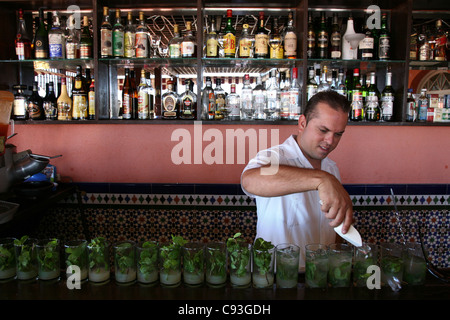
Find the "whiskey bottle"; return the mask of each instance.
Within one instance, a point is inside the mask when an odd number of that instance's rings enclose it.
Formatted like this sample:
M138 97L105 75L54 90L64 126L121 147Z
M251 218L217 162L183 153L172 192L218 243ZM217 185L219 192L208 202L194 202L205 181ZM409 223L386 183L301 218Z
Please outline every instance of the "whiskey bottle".
M365 37L360 41L359 46L360 55L361 60L372 60L374 57L373 50L374 52L374 38L372 32L368 27L366 22L364 27L364 31Z
M135 41L135 35L136 37L135 29L133 23L132 17L132 13L130 10L127 14L127 23L124 28L124 57L127 58L134 58L136 54Z
M205 120L213 120L215 116L216 106L214 91L212 87L212 82L210 77L206 77L205 84L205 86L202 93L202 119Z
M312 14L308 12L308 21L307 40L307 58L311 59L316 57L316 51L315 53L316 47L316 38L315 31L312 18Z
M45 118L45 114L43 108L43 100L41 96L39 95L38 90L38 82L34 80L32 89L32 93L29 98L27 104L27 108L29 119L34 120L42 120Z
M317 35L317 58L321 59L325 59L328 58L328 30L326 24L325 14L323 11L321 14L321 19L318 32Z
M270 46L269 54L269 58L272 59L282 59L284 58L284 54L283 41L281 36L279 32L278 23L278 18L274 18L272 24L271 33L269 39L269 48Z
M179 26L178 24L174 24L174 37L170 40L169 45L169 57L172 58L180 58L181 56L181 43L183 39L180 35L179 30Z
M148 119L149 117L149 99L148 88L145 71L146 70L142 69L141 72L140 82L138 86L138 119L143 120Z
M317 83L314 78L315 73L313 65L308 68L308 76L307 89L306 87L307 93L307 100L308 102L311 98L313 96L317 93L318 87Z
M82 68L79 64L76 69L76 75L74 80L74 84L72 92L72 120L81 120L86 118L87 114L88 102L88 98L86 90L85 92L85 87L83 83Z
M31 41L27 31L26 24L23 15L23 10L19 8L19 14L18 29L15 40L15 47L16 53L18 60L22 60L31 59Z
M48 94L43 100L43 106L45 113L46 116L46 120L57 120L58 113L57 102L57 101L54 90L54 83L55 82L51 81L48 84Z
M44 21L44 13L43 8L39 8L39 25L36 31L34 39L34 47L35 59L48 59L49 55L48 54L49 49L48 38L48 34Z
M222 82L220 78L216 78L216 88L215 86L214 91L216 102L216 110L214 118L216 120L221 120L224 118L224 114L226 94L221 85Z
M140 11L142 12L139 12L139 23L136 29L135 40L135 47L136 45L135 54L136 58L147 58L149 55L149 48L148 33L147 35L148 29L146 25L145 26L144 12Z
M218 38L217 33L215 27L215 19L213 16L211 19L211 28L207 35L206 36L206 57L209 58L217 58L219 53Z
M56 11L53 11L53 20L51 28L48 32L49 44L49 55L50 59L63 59L65 56L65 37L63 32L60 26L60 20Z
M331 59L341 59L341 50L342 36L340 30L340 28L338 22L338 18L336 13L333 13L332 24L332 28L330 40L330 55Z
M362 91L361 87L359 69L355 68L353 72L353 81L351 89L351 107L350 120L353 121L361 121L363 118L363 104Z
M103 6L103 18L102 23L100 29L100 57L103 58L108 58L112 57L112 26L110 21L109 12L109 8L105 6L104 8Z
M93 46L93 39L89 29L89 20L87 16L83 16L83 28L80 39L80 58L83 59L87 59L92 58Z
M253 107L253 101L252 88L250 84L250 81L249 74L245 74L244 77L244 82L243 87L241 91L241 109L242 119L245 120L254 120L255 115L255 111Z
M162 96L162 118L165 119L177 119L178 117L180 106L179 98L178 94L174 91L174 83L172 80L168 80L167 83L167 90Z
M239 58L248 58L252 57L253 54L252 49L252 45L253 39L248 30L249 27L248 22L248 18L246 15L244 18L243 27L241 35L239 39L238 50L238 54Z
M226 115L224 115L224 119L227 120L235 121L240 120L240 97L236 92L236 86L233 82L233 84L231 84L231 90L230 94L227 95L226 100Z
M293 16L292 12L289 12L287 25L284 31L283 37L284 53L284 58L291 59L296 59L297 57L297 35L296 31L294 27L294 23Z
M259 14L258 27L257 31L255 35L255 50L254 57L257 58L267 58L269 55L269 37L268 32L264 26L264 12L260 12Z
M80 54L80 45L79 30L76 29L75 20L74 16L70 15L67 20L68 26L68 34L66 40L65 49L66 59L75 59L79 58Z
M27 107L27 97L26 97L24 92L27 88L27 86L26 85L22 85L18 84L20 85L14 85L13 88L16 92L14 95L13 106L12 111L13 119L16 120L24 120L28 118Z
M115 23L113 27L112 35L112 39L113 57L118 58L122 58L124 55L124 28L121 22L120 11L120 9L116 9L116 19Z
M385 86L381 94L381 119L384 121L391 121L393 120L393 116L394 102L395 96L394 98L395 93L392 87L392 73L388 67L386 74L386 81Z
M70 112L72 108L72 100L68 95L67 91L66 78L64 75L62 78L61 76L61 93L57 100L57 112L58 114L57 119L66 121L67 120L71 120L72 116Z
M236 32L232 24L232 10L228 9L230 10L227 10L227 20L226 25L224 31L225 35L224 36L224 44L223 42L224 50L224 54L226 58L234 58L236 54L236 38L235 36Z
M191 58L196 57L196 47L197 47L195 38L193 35L191 28L191 22L187 20L186 25L186 32L181 43L181 56L184 58Z
M388 30L387 21L387 17L386 13L382 13L381 24L381 29L379 38L378 57L379 60L389 60L390 58L390 33Z
M181 95L180 100L181 100L180 109L180 119L184 119L188 120L191 119L196 119L197 100L197 96L196 95L190 88L191 83L193 84L192 80L186 79L185 82L185 92Z

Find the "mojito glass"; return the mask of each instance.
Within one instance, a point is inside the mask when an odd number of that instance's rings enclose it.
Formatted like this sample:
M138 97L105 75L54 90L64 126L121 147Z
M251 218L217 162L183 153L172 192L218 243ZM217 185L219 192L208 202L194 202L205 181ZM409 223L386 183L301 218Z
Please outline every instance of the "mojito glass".
M381 281L384 286L391 286L392 289L401 288L401 284L403 275L403 246L399 244L395 243L380 243L381 257L380 256L381 264Z
M354 250L353 280L354 286L359 287L365 287L367 284L367 280L371 274L367 272L368 267L372 265L377 265L378 259L378 246L371 244L363 243L361 247L355 247Z
M298 281L298 276L299 260L300 248L293 244L279 244L276 248L276 280L277 288L296 288Z
M332 287L349 287L351 281L352 259L353 252L352 251L352 247L349 245L340 243L329 244L328 249L329 268L328 273L328 284Z
M205 277L205 252L203 243L194 242L190 242L185 244L182 248L183 256L183 281L185 285L192 286L199 286L203 285Z
M9 237L11 238L4 238L0 239L0 280L13 279L16 275L16 264L15 251L14 242L15 238Z
M252 277L253 287L258 288L265 288L272 287L274 282L274 269L275 261L274 263L275 251L275 247L268 249L256 249L254 245L252 252L253 254L252 264L253 262L253 268Z
M227 275L227 255L226 244L223 242L212 242L207 244L205 253L206 257L206 262L205 260L206 268L206 281L208 286L213 287L220 287L226 285Z
M309 244L305 246L305 283L306 287L311 288L327 288L328 261L328 253L326 245L322 244Z
M403 279L407 284L412 285L424 285L425 281L427 269L426 262L422 250L421 245L417 243L408 243L405 248L403 256L404 264L404 268Z

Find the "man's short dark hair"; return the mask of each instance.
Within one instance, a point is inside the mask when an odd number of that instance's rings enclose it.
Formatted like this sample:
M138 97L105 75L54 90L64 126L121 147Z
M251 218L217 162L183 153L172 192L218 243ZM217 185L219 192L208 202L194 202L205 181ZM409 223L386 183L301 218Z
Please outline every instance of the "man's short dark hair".
M320 103L324 103L330 106L333 110L341 111L348 114L351 108L351 104L346 97L334 91L328 90L330 91L322 91L315 94L307 103L303 113L307 121L314 117L316 106Z

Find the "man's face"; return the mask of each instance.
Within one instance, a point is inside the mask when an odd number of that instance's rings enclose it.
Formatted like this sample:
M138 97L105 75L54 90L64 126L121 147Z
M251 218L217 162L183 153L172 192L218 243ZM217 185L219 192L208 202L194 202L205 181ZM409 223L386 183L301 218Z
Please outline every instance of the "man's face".
M299 133L297 137L297 141L303 153L313 166L315 168L320 168L321 160L325 158L332 151L336 148L345 130L348 119L348 114L344 112L335 110L324 103L319 103L316 107L315 113L307 123L305 116L301 115L299 119Z

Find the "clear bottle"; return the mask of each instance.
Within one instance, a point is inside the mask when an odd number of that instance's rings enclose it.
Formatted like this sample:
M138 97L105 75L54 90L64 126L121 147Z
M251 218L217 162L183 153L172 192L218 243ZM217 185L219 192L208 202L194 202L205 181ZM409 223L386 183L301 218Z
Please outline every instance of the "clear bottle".
M380 94L377 87L376 82L376 73L371 71L370 76L370 85L367 90L367 94L365 100L365 109L364 114L365 116L365 120L370 121L379 121L381 112L379 102L380 104Z
M141 69L140 82L137 89L138 93L138 119L143 120L148 119L149 117L149 101L148 88L145 71L144 69Z
M112 45L113 57L118 58L122 58L124 55L124 27L121 22L120 11L120 9L116 9L116 13L115 15L116 19L112 32Z
M112 57L112 26L110 21L109 12L109 8L105 6L103 8L103 18L102 23L100 29L100 57L103 58L108 58Z
M13 88L16 92L14 95L13 106L12 111L13 119L16 120L24 120L28 118L27 107L27 98L24 92L27 88L27 86L25 85L14 85Z
M255 111L255 119L260 120L264 120L265 118L264 108L265 108L267 102L267 98L266 89L262 82L262 80L261 76L258 76L256 81L256 85L253 89L252 91L253 107Z
M145 26L144 12L140 11L139 14L139 23L137 27L136 26L135 37L135 57L138 58L146 58L149 56L149 52L148 29L146 25Z
M298 68L294 67L292 70L292 77L291 84L289 88L289 113L288 120L298 120L300 115L301 109L300 103L301 101L301 87L298 81Z
M190 87L193 83L190 79L186 79L185 82L185 91L182 95L181 93L180 102L181 100L180 107L180 111L179 115L180 119L184 119L189 120L196 119L197 103L197 98L196 94L192 91Z
M308 76L307 89L306 87L307 93L307 100L308 102L311 98L313 96L317 93L318 87L317 83L314 78L315 73L314 68L315 67L311 66L309 67L308 68Z
M216 86L214 89L216 104L215 120L220 120L224 119L224 111L226 108L226 94L224 90L221 86L222 82L220 78L216 78Z
M89 20L87 16L83 16L83 27L80 39L80 58L83 59L87 59L92 58L93 46L93 39L89 29Z
M342 53L341 49L342 41L342 37L339 26L337 13L333 13L332 22L332 28L330 40L330 55L331 59L341 59Z
M242 118L244 120L254 120L255 116L255 110L253 107L253 93L252 95L253 90L250 84L250 81L249 74L245 74L244 76L244 80L243 87L241 91L241 106L240 106Z
M174 36L169 42L169 57L172 58L180 58L181 56L181 43L183 39L180 35L179 29L179 25L178 24L174 24Z
M149 105L148 104L149 113L148 118L151 119L155 119L155 103L156 91L152 84L150 73L151 72L146 72L146 77L147 89Z
M327 66L324 66L321 75L321 80L319 86L318 84L317 92L326 91L331 90L331 85L328 83L327 78L327 73L328 71Z
M427 114L429 105L429 101L427 95L427 90L428 89L424 88L422 90L421 88L421 93L418 100L418 117L417 121L420 122L426 122L427 120Z
M19 14L18 29L15 40L15 47L16 53L18 60L24 60L31 59L31 41L27 30L25 21L23 15L23 10L19 8Z
M338 83L336 91L337 92L342 95L347 97L347 90L344 79L344 72L343 68L340 68L338 74Z
M215 116L216 106L216 101L213 88L212 87L212 82L210 77L206 77L205 86L202 92L202 119L205 120L213 120Z
M415 100L412 95L413 91L412 87L408 89L407 98L406 117L406 121L408 122L412 122L416 121L417 117L416 112L416 104Z
M39 8L39 25L35 33L34 40L34 49L35 59L48 59L49 55L48 32L46 27L44 23L44 10L43 8Z
M290 90L291 82L289 70L284 73L284 84L282 88L280 84L280 88L281 90L280 95L280 119L283 120L289 120L290 100Z
M232 10L228 9L227 12L227 18L226 25L224 31L225 35L224 36L224 44L223 42L224 49L224 53L225 57L230 58L235 58L236 54L236 35L235 37L236 32L232 24Z
M296 59L297 57L297 33L295 29L294 24L293 16L292 12L288 12L288 20L287 25L284 31L283 36L284 54L284 58L291 59Z
M135 41L136 34L131 11L130 10L127 14L127 23L124 28L124 57L127 58L134 58L136 54Z
M91 120L95 120L96 111L95 108L95 79L92 79L89 87L88 98L88 119Z
M184 58L192 58L196 57L196 51L197 49L196 40L191 29L191 22L187 20L186 25L186 32L181 43L181 56Z
M230 94L227 95L226 100L226 104L227 116L223 119L233 121L240 120L240 112L241 114L240 105L240 97L236 92L236 86L233 82L233 84L231 84L231 90Z
M70 112L72 109L72 100L69 96L67 92L66 77L61 77L61 93L57 100L58 117L56 118L59 120L71 120L72 116Z
M312 13L308 13L308 19L307 40L307 59L311 59L316 57L316 37L315 30L312 18Z
M283 59L284 57L284 53L283 40L281 35L279 31L278 22L278 18L275 17L273 20L272 25L271 31L269 39L269 47L270 45L269 55L270 59Z
M379 38L378 55L378 59L381 60L389 60L390 58L390 41L391 39L387 24L387 14L383 12L381 20L381 29Z
M343 36L342 39L342 59L345 60L349 60L353 59L353 53L351 45L349 41L348 40L347 41L345 36L355 34L354 25L354 21L352 17L353 16L349 16L347 23L346 31Z
M252 56L252 42L254 41L253 37L249 34L248 27L249 29L248 20L248 16L244 17L243 27L241 35L239 39L238 52L239 58L251 58Z
M27 108L29 119L34 120L42 120L45 118L45 114L43 108L43 100L41 96L39 95L38 90L38 82L34 80L32 89L32 93L29 98L27 104Z
M363 120L363 102L362 91L361 87L359 69L355 68L353 72L353 79L351 97L351 107L350 120L353 121L359 121Z
M66 52L66 59L75 59L79 58L80 54L80 43L79 30L76 29L75 18L72 14L68 18L68 35L67 35L65 48Z
M54 83L55 82L51 81L48 84L48 95L44 98L43 103L43 107L45 112L46 118L46 120L57 120L58 114L57 101L54 90Z
M326 23L325 13L323 11L321 14L321 19L317 35L317 57L320 59L324 59L328 58L328 43L329 39L328 30Z
M168 80L167 83L167 91L163 94L161 99L162 101L162 118L165 119L177 119L178 117L179 112L180 108L180 100L178 95L174 90L174 84L173 80Z
M264 111L266 115L265 120L274 121L280 119L280 94L281 92L278 83L276 74L276 70L272 70L270 74L269 85L266 91L267 99L267 103Z
M392 121L393 119L394 104L395 94L394 90L392 87L392 73L390 69L388 67L386 74L386 81L385 86L381 94L381 111L382 109L381 119L384 121Z
M65 37L63 32L61 28L60 21L57 11L53 11L53 16L52 20L53 20L51 29L48 32L49 51L49 55L50 59L61 59L65 58Z
M219 54L219 47L217 31L216 32L215 25L216 25L214 16L211 19L211 28L207 35L206 36L206 54L205 54L207 58L217 58Z
M255 50L254 57L257 58L267 58L269 55L269 37L267 29L264 26L264 12L259 12L258 28L255 35Z

